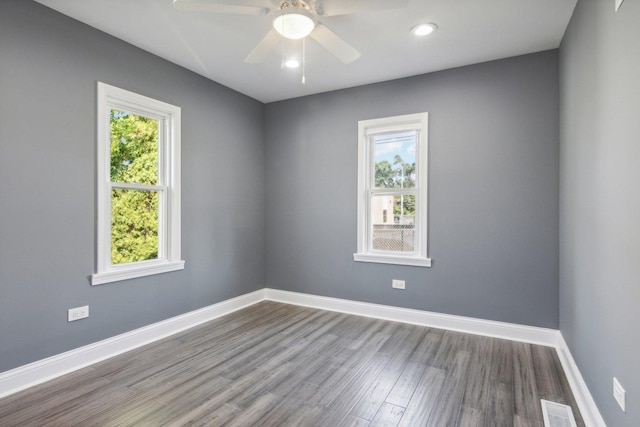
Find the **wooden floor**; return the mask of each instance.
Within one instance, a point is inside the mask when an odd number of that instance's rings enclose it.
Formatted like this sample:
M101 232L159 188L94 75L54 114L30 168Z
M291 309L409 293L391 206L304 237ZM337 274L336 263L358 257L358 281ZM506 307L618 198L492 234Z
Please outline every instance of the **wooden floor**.
M163 426L168 425L233 426L543 426L540 398L571 404L579 427L584 425L554 349L546 347L330 312L271 302L263 302L181 333L0 400L0 426Z

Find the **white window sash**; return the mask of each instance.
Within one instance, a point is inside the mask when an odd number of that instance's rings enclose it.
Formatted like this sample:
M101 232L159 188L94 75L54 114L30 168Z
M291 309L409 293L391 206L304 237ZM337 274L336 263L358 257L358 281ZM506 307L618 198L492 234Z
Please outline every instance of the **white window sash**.
M91 284L95 285L183 269L185 262L181 259L180 230L180 127L181 113L180 108L163 102L98 82L98 153L97 172L98 176L97 195L97 238L96 273L91 276ZM142 191L153 191L158 193L158 258L154 259L114 265L111 261L111 194L113 189L128 189ZM110 182L110 131L109 114L112 109L118 110L153 119L158 121L158 185Z
M361 121L359 123L358 165L357 253L354 254L354 261L381 263L427 267L431 267L431 260L428 256L428 228L428 194L428 112L409 115ZM413 252L377 251L373 249L373 228L372 201L374 196L379 195L416 195L416 210L414 227L415 239ZM375 188L375 168L373 144L373 136L382 133L405 131L416 131L416 176L415 187L407 188Z

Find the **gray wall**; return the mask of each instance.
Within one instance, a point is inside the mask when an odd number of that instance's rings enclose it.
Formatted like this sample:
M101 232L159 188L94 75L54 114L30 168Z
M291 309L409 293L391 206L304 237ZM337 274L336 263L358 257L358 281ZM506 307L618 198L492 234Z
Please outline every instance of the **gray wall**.
M267 285L271 288L553 328L558 328L558 54L555 50L415 77L269 104L266 108L267 228ZM353 262L356 245L357 121L424 111L430 112L429 251L434 267L426 268ZM404 279L408 283L405 291L391 290L391 279Z
M264 287L264 138L262 104L29 1L2 0L0 8L0 372ZM101 81L180 106L183 118L182 151L182 253L187 265L184 271L91 287L87 278L95 269L95 223L96 81ZM89 304L91 318L67 324L66 309Z
M561 129L560 288L560 328L608 426L638 426L640 418L640 342L638 329L640 322L640 119L640 2L626 0L618 13L614 13L613 1L580 0L578 4L560 49ZM615 375L627 391L627 413L623 413L612 397L612 379Z

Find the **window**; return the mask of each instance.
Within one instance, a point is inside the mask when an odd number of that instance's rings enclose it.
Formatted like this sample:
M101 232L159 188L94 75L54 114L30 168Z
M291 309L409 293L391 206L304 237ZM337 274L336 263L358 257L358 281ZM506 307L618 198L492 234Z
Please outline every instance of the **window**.
M359 121L358 172L358 232L357 253L353 255L355 261L397 264L430 267L431 261L427 255L427 184L428 152L427 137L428 113L408 115L363 121Z
M185 264L180 258L180 129L181 111L178 107L98 82L98 100L97 206L97 273L92 275L91 282L94 285L183 269Z

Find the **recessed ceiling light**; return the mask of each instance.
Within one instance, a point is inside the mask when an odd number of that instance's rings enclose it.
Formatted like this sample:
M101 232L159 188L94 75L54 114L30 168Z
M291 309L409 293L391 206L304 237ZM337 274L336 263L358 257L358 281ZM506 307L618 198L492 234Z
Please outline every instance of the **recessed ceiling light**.
M285 62L285 66L292 69L299 68L300 64L298 60L294 59L290 59Z
M429 23L425 24L419 24L415 26L411 29L411 33L415 35L416 36L425 36L432 33L438 29L437 25L433 23Z

